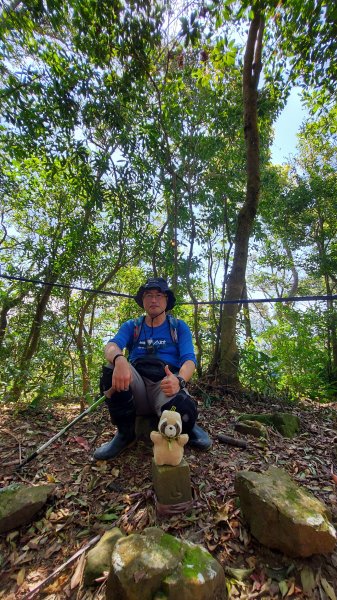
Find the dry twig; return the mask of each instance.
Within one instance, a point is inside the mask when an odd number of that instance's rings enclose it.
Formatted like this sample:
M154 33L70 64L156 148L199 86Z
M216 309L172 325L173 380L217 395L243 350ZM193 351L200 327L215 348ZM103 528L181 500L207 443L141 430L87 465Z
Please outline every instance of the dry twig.
M73 562L84 552L88 549L94 544L100 540L100 536L96 536L88 542L84 547L79 550L64 563L61 565L46 578L37 586L24 596L22 600L31 600L49 583L64 569L68 566Z

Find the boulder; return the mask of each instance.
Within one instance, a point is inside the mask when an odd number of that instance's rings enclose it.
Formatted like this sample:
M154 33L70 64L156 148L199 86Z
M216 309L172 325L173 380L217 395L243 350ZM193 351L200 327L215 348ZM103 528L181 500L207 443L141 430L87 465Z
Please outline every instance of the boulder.
M111 568L107 582L106 600L151 600L155 599L176 600L221 600L227 599L225 576L221 565L202 547L183 540L179 540L157 528L147 528L140 534L136 533L118 540L113 550Z
M100 540L88 553L86 557L86 561L84 571L84 586L90 586L95 584L95 580L103 575L103 573L110 570L112 553L114 547L118 539L124 536L119 528L116 527L111 530L105 532Z
M235 489L239 496L241 509L244 517L248 522L252 533L263 545L280 551L290 556L306 557L316 554L332 553L336 544L336 532L329 520L328 510L325 505L303 488L297 485L284 470L271 466L265 473L258 473L251 471L244 471L237 473L235 481Z
M250 435L254 437L261 438L268 438L268 432L266 426L258 421L253 421L247 420L245 421L239 422L235 424L234 430L244 435Z
M300 422L298 417L293 415L290 413L274 412L276 413L264 414L244 414L239 416L238 421L254 421L259 422L265 425L270 426L277 430L285 437L292 438L299 430L300 426Z
M0 489L0 534L7 531L17 528L30 522L35 514L43 507L49 497L55 489L55 485L51 484L33 486L29 486L22 484L14 483L7 487Z

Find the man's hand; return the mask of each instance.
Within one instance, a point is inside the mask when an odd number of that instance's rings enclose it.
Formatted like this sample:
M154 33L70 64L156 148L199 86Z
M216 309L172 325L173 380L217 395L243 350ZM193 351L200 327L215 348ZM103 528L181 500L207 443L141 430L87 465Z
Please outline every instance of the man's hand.
M119 356L116 360L114 369L112 377L112 388L114 392L119 392L128 390L129 387L132 380L132 374L129 362L127 360L124 356Z
M179 392L180 388L179 381L175 375L171 372L168 366L166 364L165 369L166 376L161 382L161 389L167 397L173 396L174 395Z

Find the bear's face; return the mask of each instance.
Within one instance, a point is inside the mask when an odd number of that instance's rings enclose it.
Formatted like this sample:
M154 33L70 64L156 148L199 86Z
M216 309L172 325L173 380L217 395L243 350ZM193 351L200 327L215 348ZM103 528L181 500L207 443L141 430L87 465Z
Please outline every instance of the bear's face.
M180 436L182 429L182 424L180 414L173 411L163 411L158 427L159 432L163 435L169 438L174 438Z

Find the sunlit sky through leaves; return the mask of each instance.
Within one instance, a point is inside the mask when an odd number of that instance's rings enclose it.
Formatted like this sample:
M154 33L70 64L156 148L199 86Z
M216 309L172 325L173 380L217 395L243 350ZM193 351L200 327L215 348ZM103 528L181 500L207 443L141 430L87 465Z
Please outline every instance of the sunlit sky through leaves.
M277 120L275 126L275 135L274 142L271 149L271 155L273 163L281 164L285 163L290 156L296 154L297 136L301 126L307 115L306 109L302 107L298 88L294 88L290 94L287 104Z

